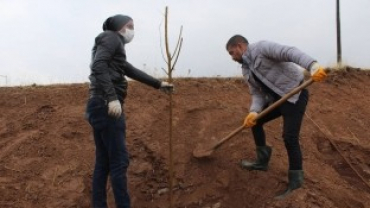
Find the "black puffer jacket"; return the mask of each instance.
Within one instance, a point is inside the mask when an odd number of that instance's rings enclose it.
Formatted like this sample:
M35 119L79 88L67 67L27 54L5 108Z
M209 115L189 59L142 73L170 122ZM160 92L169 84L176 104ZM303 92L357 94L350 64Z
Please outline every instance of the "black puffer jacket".
M95 38L95 43L92 52L92 60L90 65L91 73L89 77L90 81L90 95L95 96L93 95L103 96L108 101L117 100L123 101L127 93L127 86L128 84L125 75L135 80L146 84L158 89L160 86L161 82L136 68L126 61L126 56L124 47L125 45L123 37L118 32L110 31L104 31Z

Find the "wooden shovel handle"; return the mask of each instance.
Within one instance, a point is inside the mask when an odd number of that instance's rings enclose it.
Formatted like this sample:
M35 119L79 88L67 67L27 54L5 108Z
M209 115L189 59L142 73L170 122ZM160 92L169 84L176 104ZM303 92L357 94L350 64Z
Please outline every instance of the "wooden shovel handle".
M257 120L269 113L277 107L279 106L291 97L310 85L314 82L312 79L310 79L306 81L299 86L294 89L290 92L282 97L277 101L265 109L257 115L256 120ZM228 135L216 143L214 145L212 149L215 149L228 140L234 136L245 128L244 126L240 126Z
M303 89L307 87L313 83L314 81L311 79L310 79L306 81L299 86L294 89L290 92L282 97L277 101L265 109L257 115L256 120L260 119L261 118L272 111L273 110L277 107L279 106L294 95L301 91Z

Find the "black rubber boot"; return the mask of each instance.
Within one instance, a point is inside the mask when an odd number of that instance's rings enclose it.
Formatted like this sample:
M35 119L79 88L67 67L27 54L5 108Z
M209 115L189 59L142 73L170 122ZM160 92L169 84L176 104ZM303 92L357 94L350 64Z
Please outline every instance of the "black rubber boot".
M303 170L289 170L288 175L289 183L287 188L283 193L279 194L274 198L278 199L282 199L284 198L294 190L299 188L302 186L304 179L304 174Z
M242 168L250 170L259 170L266 171L268 168L268 164L271 156L272 150L272 148L268 146L257 146L256 150L257 156L257 157L256 161L250 162L252 161L242 160L241 163Z

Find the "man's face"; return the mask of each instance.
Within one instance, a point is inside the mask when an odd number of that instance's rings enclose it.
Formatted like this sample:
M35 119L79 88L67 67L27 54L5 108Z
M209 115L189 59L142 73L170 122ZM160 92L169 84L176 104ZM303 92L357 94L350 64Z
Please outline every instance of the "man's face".
M243 61L242 56L246 48L246 46L241 43L236 44L238 45L233 46L229 46L227 49L229 54L233 60L241 64L243 63Z

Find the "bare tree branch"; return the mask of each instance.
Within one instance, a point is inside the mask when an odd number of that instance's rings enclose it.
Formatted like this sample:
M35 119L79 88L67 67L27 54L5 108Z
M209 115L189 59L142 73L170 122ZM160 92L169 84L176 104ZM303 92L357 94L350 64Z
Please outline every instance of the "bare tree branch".
M168 63L166 59L163 51L163 46L162 37L160 34L160 44L161 54L163 59L166 64ZM159 30L161 34L161 31L162 21L159 25Z
M165 72L166 75L168 75L168 74L167 70L162 67L161 69Z
M165 43L167 59L167 63L168 73L170 81L170 82L172 81L172 77L171 62L171 56L169 48L168 35L168 7L166 7L165 12Z
M174 70L174 68L178 60L179 56L179 55L181 51L183 40L182 36L179 42L179 46L178 51L177 51L175 60L172 66L171 70Z
M178 42L177 43L173 54L171 58L172 60L176 55L178 48L179 50L180 41L182 41L182 36L183 26L181 26L180 31L178 38Z

